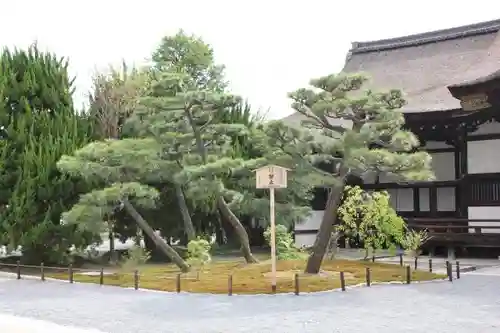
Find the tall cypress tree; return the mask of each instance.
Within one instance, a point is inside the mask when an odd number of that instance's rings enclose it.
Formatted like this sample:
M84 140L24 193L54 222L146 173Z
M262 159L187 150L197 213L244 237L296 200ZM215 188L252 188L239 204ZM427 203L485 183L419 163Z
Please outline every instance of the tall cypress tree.
M0 122L2 130L2 141L0 145L0 162L2 167L0 171L0 242L12 249L22 246L23 252L23 260L35 262L57 262L63 260L69 247L74 244L81 245L85 238L75 234L73 227L60 225L60 215L78 198L79 186L84 184L58 172L56 164L61 155L70 153L88 141L90 129L85 119L74 112L72 97L73 89L68 74L68 62L50 53L40 52L35 44L25 50L3 51L0 57L0 94L2 103L0 107Z

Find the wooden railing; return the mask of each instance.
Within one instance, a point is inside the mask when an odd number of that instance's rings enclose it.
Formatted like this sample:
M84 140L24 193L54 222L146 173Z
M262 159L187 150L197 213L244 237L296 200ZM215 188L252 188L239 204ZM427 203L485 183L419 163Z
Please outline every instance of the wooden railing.
M459 243L463 245L467 245L479 247L500 247L500 219L478 219L456 218L409 218L407 219L409 229L422 230L427 230L429 234L431 243ZM487 223L498 223L495 225L485 224Z

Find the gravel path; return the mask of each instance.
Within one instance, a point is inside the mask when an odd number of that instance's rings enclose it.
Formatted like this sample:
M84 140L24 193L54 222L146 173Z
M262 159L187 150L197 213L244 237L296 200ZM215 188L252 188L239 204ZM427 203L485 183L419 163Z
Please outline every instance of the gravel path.
M95 328L108 333L185 333L240 333L244 332L259 333L307 333L361 332L365 333L412 332L466 333L475 332L487 333L500 332L500 268L489 268L477 272L464 274L459 281L403 285L385 285L353 289L344 292L330 292L298 296L290 295L246 296L194 295L158 293L82 284L70 284L58 282L26 280L18 281L10 279L0 280L0 313L47 320L60 324L89 328Z

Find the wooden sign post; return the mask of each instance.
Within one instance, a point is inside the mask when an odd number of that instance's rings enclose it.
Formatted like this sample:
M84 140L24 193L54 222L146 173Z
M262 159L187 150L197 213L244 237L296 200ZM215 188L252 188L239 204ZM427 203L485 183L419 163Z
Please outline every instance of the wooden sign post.
M255 170L256 174L256 188L261 189L269 189L270 193L270 217L271 245L272 278L272 291L276 293L276 247L275 216L275 188L287 188L287 172L290 169L275 165L268 165Z

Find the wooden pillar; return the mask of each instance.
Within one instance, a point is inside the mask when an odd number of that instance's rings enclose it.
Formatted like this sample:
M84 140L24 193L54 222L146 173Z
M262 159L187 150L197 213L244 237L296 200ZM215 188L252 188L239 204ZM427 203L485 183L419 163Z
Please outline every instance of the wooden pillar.
M412 188L413 192L413 208L414 214L419 213L420 211L420 188L416 187L414 187Z
M459 136L455 142L454 163L455 175L455 179L459 180L462 179L462 167L461 163L462 147L463 145ZM460 182L455 188L455 210L459 217L463 217L464 211L463 213L462 200L462 185Z
M457 141L458 141L459 157L459 166L458 179L462 179L457 189L457 193L456 195L459 199L458 205L459 211L461 217L468 217L468 193L467 176L468 172L467 145L467 131L463 130Z
M436 217L437 215L437 188L435 185L431 185L429 188L429 200L430 216L432 217Z

